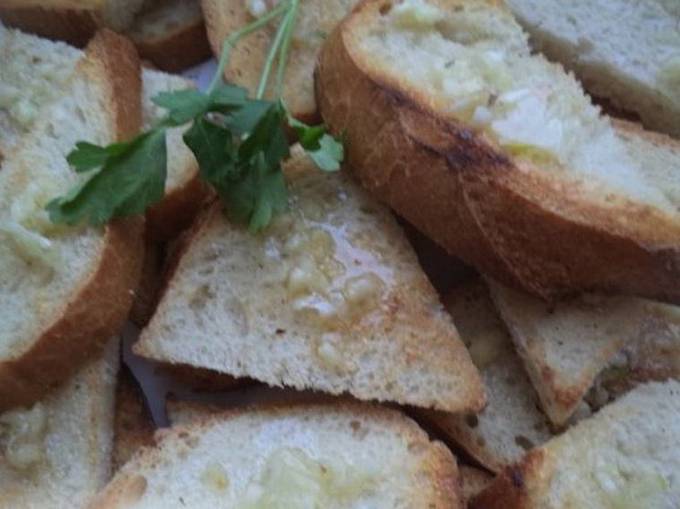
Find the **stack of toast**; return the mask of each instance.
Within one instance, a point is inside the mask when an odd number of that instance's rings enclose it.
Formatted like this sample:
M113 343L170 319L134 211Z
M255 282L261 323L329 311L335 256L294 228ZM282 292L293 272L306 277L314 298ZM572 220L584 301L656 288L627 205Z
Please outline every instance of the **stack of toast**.
M304 122L322 122L344 142L345 161L339 173L320 172L293 138L283 173L289 192L288 208L257 234L230 217L216 193L202 180L198 162L182 139L188 125L167 130L168 176L163 199L141 216L115 219L101 227L55 225L44 207L83 180L66 158L78 141L103 145L132 139L164 116L153 96L197 86L179 73L221 52L225 38L277 6L274 0L100 0L89 2L0 0L0 507L123 508L131 507L525 509L680 507L680 31L680 9L670 0L564 2L540 0L300 0L281 94L289 112ZM276 28L267 26L243 38L234 48L224 78L254 93ZM176 395L156 390L164 377L172 377ZM122 334L135 343L121 355Z

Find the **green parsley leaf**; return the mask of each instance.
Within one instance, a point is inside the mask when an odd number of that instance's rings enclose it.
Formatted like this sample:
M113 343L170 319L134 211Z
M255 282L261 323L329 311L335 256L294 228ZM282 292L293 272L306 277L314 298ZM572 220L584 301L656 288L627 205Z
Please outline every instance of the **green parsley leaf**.
M52 222L74 225L86 222L92 225L102 225L114 217L142 214L150 206L158 202L163 196L166 177L166 134L164 129L157 129L140 136L127 144L127 150L114 156L107 158L103 166L88 180L73 189L65 196L51 201L46 207Z
M267 164L264 153L260 152L253 160L253 164L243 171L241 179L234 182L225 190L224 198L229 214L238 221L249 225L249 229L254 232L259 231L268 225L273 215L284 211L288 204L288 198L286 184L280 165L272 167Z
M191 128L185 132L183 139L186 144L193 152L198 162L201 176L209 183L219 190L226 185L226 179L235 177L236 148L233 144L233 138L231 132L227 129L218 125L203 117L195 120Z
M340 170L340 165L344 158L344 146L334 138L328 134L324 134L318 142L318 148L309 148L305 147L306 152L312 159L318 168L324 171L331 172Z
M83 173L95 169L104 165L107 159L120 155L129 149L130 143L116 143L103 147L86 142L78 142L75 149L67 156L68 163L79 173Z
M229 128L234 133L240 135L246 134L252 132L264 115L268 112L272 105L271 101L259 100L248 100L241 108L235 111L230 115L225 118L225 126Z
M187 89L160 93L151 99L157 105L168 110L168 115L173 125L181 125L186 123L198 116L207 112L211 105L211 97L195 89Z
M279 103L271 103L269 108L261 118L247 137L239 147L238 157L242 160L248 160L257 155L258 152L262 152L265 158L266 164L271 167L275 166L290 155L290 150L289 143L283 128L283 123L285 112Z
M234 85L222 83L210 94L210 99L212 107L218 108L226 108L230 109L243 106L248 99L247 96L247 90L241 87Z
M310 126L296 119L288 113L288 123L295 131L298 136L299 142L305 151L311 158L319 169L326 171L338 171L344 158L344 149L342 144L326 132L326 128L322 125Z

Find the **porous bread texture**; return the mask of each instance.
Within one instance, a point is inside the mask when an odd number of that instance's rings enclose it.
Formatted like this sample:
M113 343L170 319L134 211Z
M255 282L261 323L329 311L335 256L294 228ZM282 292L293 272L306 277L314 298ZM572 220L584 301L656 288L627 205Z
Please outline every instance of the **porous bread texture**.
M79 51L66 44L26 35L19 31L7 28L0 22L0 90L0 156L5 156L35 121L41 108L58 97L63 92L65 83L72 73L80 55Z
M91 508L129 508L164 507L181 499L187 507L272 507L266 503L267 496L276 497L276 502L325 503L324 507L421 508L463 508L454 456L440 443L431 441L415 423L398 412L376 407L343 404L334 406L312 405L238 411L215 415L211 418L171 429L159 435L157 447L142 449L117 475L92 504ZM328 497L316 498L316 489L329 490Z
M415 89L428 91L432 107L453 119L465 121L489 135L510 155L534 163L532 170L558 172L562 178L575 180L586 187L589 196L606 205L612 195L627 196L669 213L672 208L662 190L646 179L639 162L632 159L607 118L603 116L573 77L541 56L531 53L523 31L506 11L486 3L463 3L461 9L451 12L437 7L437 3L423 0L403 0L373 26L362 31L361 50L373 54L381 74L392 75L398 69L400 81Z
M298 150L286 168L291 190L290 211L277 218L268 230L255 235L228 221L216 203L195 226L155 314L133 351L154 360L206 368L238 377L247 376L275 386L287 385L300 389L309 388L336 394L347 392L359 398L391 401L454 411L478 411L484 404L480 378L455 330L402 233L387 209L374 203L344 173L322 174Z
M677 307L629 297L586 295L566 301L548 304L521 292L517 292L489 280L494 301L510 332L515 346L540 398L541 406L554 425L563 426L581 405L585 396L606 367L613 367L603 375L619 378L608 382L623 383L626 378L656 379L679 374L671 364L680 354L680 314L673 312Z
M64 43L51 41L16 30L8 29L0 25L0 64L4 65L0 77L0 153L10 150L34 124L43 108L66 93L68 80L83 52ZM167 176L164 199L150 210L148 230L155 240L164 241L188 227L201 204L206 191L198 176L198 166L194 156L182 140L184 126L167 130ZM142 69L142 128L149 129L166 111L154 104L152 98L160 93L191 88L195 85L191 81L181 77L150 69Z
M506 466L519 460L528 450L545 442L553 436L549 428L547 419L537 408L538 401L536 393L524 371L521 361L514 351L508 332L495 310L486 286L480 278L452 289L445 299L446 308L451 313L463 341L470 351L472 359L481 372L487 395L487 405L480 413L465 415L436 412L419 412L420 416L432 425L445 436L461 447L483 466L494 472L499 472Z
M313 75L318 53L326 37L359 0L301 0L284 81L283 98L287 106L296 117L312 122L317 116L314 88ZM261 13L254 5L259 3L269 9L275 2L265 0L261 2L246 0L202 0L209 40L215 55L220 56L225 37L254 20ZM268 50L276 29L272 26L256 32L240 41L232 52L229 66L225 72L226 79L247 88L252 94L256 91ZM274 91L271 83L265 97L271 97Z
M317 99L326 124L336 133L345 135L347 161L364 186L444 247L484 273L548 300L585 290L624 293L677 302L679 214L661 182L655 182L641 166L656 162L653 156L641 161L634 158L607 118L600 116L577 82L560 67L530 52L526 37L511 15L497 2L392 0L361 2L329 37L322 50L316 74Z
M483 492L470 503L471 509L563 509L575 507L585 507L596 509L647 507L657 509L674 509L680 499L680 455L676 454L680 446L680 384L677 380L664 383L651 383L640 386L614 403L605 407L593 417L583 421L563 434L529 453L523 460L508 468Z
M680 137L680 10L679 4L674 0L647 0L636 2L628 0L577 0L566 3L559 0L508 0L507 4L531 36L532 46L574 72L592 94L611 100L617 107L638 113L645 126Z
M163 0L153 3L136 17L134 22L126 33L134 42L142 58L150 60L159 68L171 72L177 72L208 59L210 55L210 49L203 20L200 0Z
M114 390L119 361L118 338L111 340L101 358L92 361L84 367L65 385L56 392L37 404L43 408L46 421L45 434L38 444L44 456L43 461L28 471L21 471L9 465L4 457L5 448L11 438L2 423L8 414L0 414L0 507L34 509L73 509L84 508L93 496L106 485L110 478L113 435Z
M136 218L115 221L102 228L86 226L72 227L52 224L44 208L48 201L67 192L82 179L67 163L66 156L79 140L107 144L134 134L139 127L140 96L139 63L129 42L106 30L97 36L79 62L66 87L68 91L46 108L19 145L3 163L0 179L0 307L3 313L0 322L0 408L31 403L68 376L91 356L100 351L104 341L117 332L128 311L141 264L142 242L142 222ZM116 75L112 71L115 59Z

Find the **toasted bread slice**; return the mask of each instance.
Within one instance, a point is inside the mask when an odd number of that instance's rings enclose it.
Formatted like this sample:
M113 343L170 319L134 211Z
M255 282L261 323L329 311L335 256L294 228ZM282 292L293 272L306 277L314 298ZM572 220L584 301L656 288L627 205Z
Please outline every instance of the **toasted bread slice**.
M465 503L464 506L467 507L467 502L486 488L490 484L493 479L492 475L485 471L477 468L465 465L459 465L459 473L462 483L462 495Z
M486 391L488 402L484 410L477 415L450 414L441 412L419 412L419 416L460 447L483 466L494 472L499 472L506 466L521 459L528 449L545 442L552 437L546 417L537 409L538 398L523 368L521 361L513 349L509 335L493 306L486 286L480 278L453 289L447 296L445 303L459 329L461 337L468 347L473 360L481 372Z
M533 46L574 72L593 95L605 97L620 109L637 112L646 126L680 137L680 39L680 6L677 2L664 0L646 0L637 2L601 0L585 2L565 2L558 0L508 0L507 4L530 35ZM635 42L631 41L631 34L636 34Z
M142 58L146 59L154 63L158 68L170 72L178 72L208 59L210 55L210 50L201 8L200 0L161 0L137 16L133 24L126 33L134 42Z
M283 99L294 116L308 122L315 122L318 118L313 82L313 73L319 51L325 39L344 16L345 16L359 0L301 0L300 7L284 82ZM214 54L219 57L222 50L222 44L228 35L253 21L276 2L269 0L256 1L248 0L202 0L209 40ZM262 31L259 31L243 39L232 52L229 66L225 72L226 79L245 87L254 94L257 88L267 53L275 32L274 25ZM269 89L267 96L271 96L273 88Z
M417 263L415 255L387 209L374 203L343 173L329 175L318 171L297 149L286 169L292 190L291 210L278 218L268 230L256 236L227 220L219 203L212 207L194 228L152 320L133 349L135 353L154 360L206 368L238 377L247 376L271 385L313 389L336 394L347 392L361 399L392 401L453 411L477 411L484 406L482 383L453 325Z
M441 443L431 441L415 423L398 412L377 407L345 404L341 405L284 406L279 408L228 412L160 433L156 447L142 449L119 472L92 504L90 508L165 507L180 500L188 507L272 507L285 504L290 507L455 508L463 508L455 459Z
M491 282L490 286L495 303L510 331L516 348L539 395L543 409L555 425L563 426L583 402L583 398L597 380L597 385L632 382L636 380L662 379L669 376L680 376L677 365L680 354L680 308L643 300L624 297L602 297L587 295L580 298L549 305L535 298ZM608 365L612 368L598 378Z
M622 398L543 446L533 450L518 463L508 468L483 492L470 503L471 509L563 509L575 507L587 507L593 509L606 509L624 507L675 508L680 500L680 425L680 383L675 380L664 383L651 383L639 387Z
M50 222L44 207L49 200L65 193L82 178L67 163L66 156L79 140L106 144L132 136L138 131L140 123L140 69L134 46L113 32L103 31L92 41L67 85L68 91L43 111L30 132L4 161L0 175L0 274L0 310L0 409L32 404L47 391L66 379L103 347L105 341L118 331L128 313L140 273L143 250L143 222L141 217L113 221L103 228L56 226Z
M49 507L55 509L83 509L92 497L106 485L111 475L111 454L113 437L114 388L119 361L117 340L112 340L107 346L102 358L90 361L63 387L29 409L17 409L0 414L0 506L8 508L40 509Z
M135 16L142 8L145 0L88 0L84 1L64 0L0 0L0 20L10 26L51 39L62 40L80 47L84 46L99 28L106 27L118 31L122 31L131 25Z
M602 116L570 74L530 51L525 34L508 11L493 1L477 2L462 0L370 0L359 5L326 40L317 69L317 100L324 120L336 133L345 135L348 163L365 187L454 254L502 282L548 299L582 289L626 293L679 302L680 294L680 213L662 183L650 178L643 165L657 163L656 152L641 154L630 150L607 118Z
M83 52L62 43L51 41L0 26L0 65L4 71L0 75L0 152L9 152L36 121L42 109L67 92L66 88L69 78ZM165 241L190 225L207 191L199 178L197 163L193 155L182 140L183 128L169 129L167 140L168 154L168 173L165 198L148 212L148 233L152 241ZM162 92L190 88L194 85L184 78L144 68L142 72L142 128L148 128L163 115L164 111L151 101L154 96Z

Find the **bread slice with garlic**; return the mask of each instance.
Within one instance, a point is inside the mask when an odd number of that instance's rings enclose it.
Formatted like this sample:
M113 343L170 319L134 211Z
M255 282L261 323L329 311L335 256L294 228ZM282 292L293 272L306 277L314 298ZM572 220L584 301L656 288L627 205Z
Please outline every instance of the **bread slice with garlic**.
M680 213L665 182L651 177L645 166L659 164L656 149L632 152L608 117L602 116L573 76L530 49L526 35L506 8L494 1L438 0L372 0L361 3L330 35L322 50L316 75L317 103L327 125L336 133L345 135L348 163L364 186L452 253L505 284L522 289L546 299L585 290L631 294L676 302L680 302ZM663 169L670 177L680 165L678 160Z
M284 81L283 99L294 116L308 122L314 122L318 117L314 91L313 73L319 51L327 36L359 0L301 0ZM214 55L221 55L222 45L227 36L251 22L266 12L276 4L276 0L202 0L208 36ZM233 50L229 66L225 72L225 79L247 88L253 95L257 88L270 44L276 31L273 25L244 38Z
M457 445L483 466L493 472L500 472L504 467L517 461L532 447L543 444L553 436L547 419L537 407L538 398L513 347L509 334L495 309L483 280L478 278L456 287L446 296L445 305L457 325L461 338L468 348L474 362L481 372L487 396L487 405L478 415L419 411L417 415L450 441Z
M472 500L470 509L563 509L575 507L587 507L592 509L631 508L643 507L669 509L677 507L680 496L680 455L676 454L680 447L680 383L675 381L642 385L588 419L573 427L564 434L533 450L518 462L504 470L486 490Z
M621 109L636 112L647 127L680 137L680 29L680 4L673 0L613 1L605 0L566 2L559 0L507 0L507 4L531 37L532 46L553 60L561 63L575 74L594 95L608 99ZM635 41L631 41L631 34L639 34Z
M319 390L335 394L348 393L360 399L389 401L454 411L479 411L484 405L484 396L479 376L451 321L417 262L416 257L389 211L366 196L344 173L322 173L297 149L285 170L291 188L290 211L278 217L263 233L253 234L240 225L230 223L217 203L196 224L170 278L156 312L134 349L135 353L157 361L205 368L239 377L250 377L270 385Z
M4 70L0 74L0 153L8 153L31 128L39 117L42 110L67 92L68 81L82 52L64 43L51 41L0 25L0 67ZM205 187L199 179L197 161L182 140L182 127L168 130L167 140L168 158L168 173L165 198L148 212L150 238L156 240L166 240L190 225L206 193ZM147 129L165 113L151 101L153 97L162 92L190 88L194 85L184 78L145 68L142 72L142 128Z
M65 385L43 400L29 407L11 410L0 414L0 507L34 509L84 509L92 497L102 489L111 478L111 454L113 438L114 390L119 361L119 342L114 338L107 346L102 357L89 362Z
M490 286L495 303L511 333L516 348L540 398L541 405L554 425L563 426L583 403L591 388L595 387L592 404L597 407L608 401L607 387L617 392L639 381L680 377L680 307L626 297L588 295L562 302L547 304L533 297L490 282Z
M132 44L110 31L102 31L93 39L65 85L65 93L43 110L29 132L3 162L0 172L0 348L0 410L29 405L66 380L91 358L99 354L106 341L118 332L128 313L140 273L143 250L143 219L138 217L116 220L103 227L53 225L44 208L49 201L67 192L82 179L67 163L66 156L79 140L105 144L129 138L137 133L141 120L141 89L139 60Z
M334 405L303 405L256 408L214 414L207 418L180 425L158 434L156 446L142 449L121 470L91 504L90 508L158 508L179 503L193 508L234 507L303 507L382 508L407 507L415 509L463 509L456 460L441 443L431 441L423 430L399 412L377 407L355 404Z

